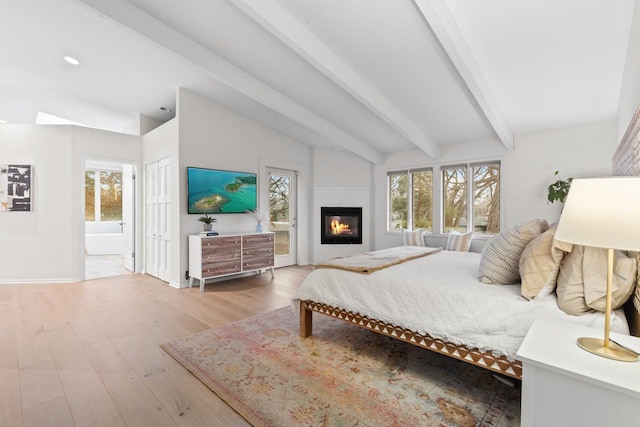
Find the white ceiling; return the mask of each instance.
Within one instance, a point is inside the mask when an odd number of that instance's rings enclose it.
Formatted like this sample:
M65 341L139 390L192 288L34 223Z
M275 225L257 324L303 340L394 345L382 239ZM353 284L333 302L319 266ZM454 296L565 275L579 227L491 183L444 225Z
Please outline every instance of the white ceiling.
M496 137L509 149L513 146L513 134L611 119L616 113L635 0L326 0L0 0L0 119L12 123L34 123L38 111L95 128L122 131L142 114L165 122L174 115L160 111L161 105L175 110L176 88L183 87L308 145L350 151L373 162L381 162L387 153L416 147L437 158L440 145ZM61 59L68 54L82 62L74 67Z

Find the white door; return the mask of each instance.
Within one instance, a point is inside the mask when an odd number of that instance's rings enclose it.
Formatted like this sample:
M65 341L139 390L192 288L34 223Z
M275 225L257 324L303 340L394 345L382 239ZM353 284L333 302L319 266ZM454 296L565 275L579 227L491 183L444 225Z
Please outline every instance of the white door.
M171 213L171 166L169 158L158 161L158 177L159 181L158 204L159 213L158 236L159 243L158 264L158 277L163 280L169 282L171 278L171 271L170 267L171 257L171 229L170 225Z
M270 230L275 233L275 243L276 249L275 264L275 268L293 265L297 265L297 176L296 172L276 169L270 169L269 174Z
M171 255L170 245L171 237L170 220L171 198L171 168L170 159L167 158L151 164L147 164L145 169L146 201L146 273L166 281L170 281L171 273L170 269Z
M152 163L145 166L145 228L145 255L146 253L145 269L146 273L153 276L158 277L158 255L159 251L158 226L158 216L159 204L158 189L159 185L158 178L158 163Z
M122 188L122 221L123 243L123 265L125 269L135 272L135 179L136 179L134 166L125 164L123 165Z

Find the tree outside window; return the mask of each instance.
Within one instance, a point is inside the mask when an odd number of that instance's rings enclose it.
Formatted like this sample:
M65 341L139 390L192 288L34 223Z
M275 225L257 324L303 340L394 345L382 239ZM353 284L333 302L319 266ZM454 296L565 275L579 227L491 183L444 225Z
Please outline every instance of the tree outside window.
M393 172L388 174L388 202L389 206L388 219L388 230L397 230L408 227L408 179L407 172Z
M411 171L412 193L412 229L422 228L427 231L432 231L433 215L433 200L432 196L433 190L433 174L432 170L425 170L421 171Z
M122 221L122 172L116 171L107 171L87 170L85 173L85 221ZM96 195L96 189L100 190Z
M453 167L451 168L446 168L442 170L443 187L443 218L444 232L454 231L463 232L467 232L467 196L466 167Z
M494 234L499 232L500 220L499 187L500 168L498 164L490 164L488 165L475 165L473 168L473 193L474 197L473 212L473 231L477 233L485 233Z
M494 234L500 232L500 164L496 162L440 167L440 174L436 175L438 182L434 182L434 174L431 168L414 169L387 173L388 197L388 230L395 230L403 228L412 229L422 228L428 231L443 232L455 231ZM433 224L434 203L440 203L436 207L441 217L441 226ZM433 195L434 186L442 188L442 197L439 202L434 202Z
M87 170L85 173L85 221L95 221L95 171L91 170Z
M100 171L100 205L101 221L122 221L122 172L106 171Z

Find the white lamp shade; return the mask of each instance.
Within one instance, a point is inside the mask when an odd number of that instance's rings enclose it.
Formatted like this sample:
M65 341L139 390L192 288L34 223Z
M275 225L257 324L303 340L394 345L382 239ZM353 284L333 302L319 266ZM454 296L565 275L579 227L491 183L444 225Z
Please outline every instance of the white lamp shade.
M579 245L621 250L640 251L640 177L610 177L593 179L573 179L561 216L555 236L557 240Z

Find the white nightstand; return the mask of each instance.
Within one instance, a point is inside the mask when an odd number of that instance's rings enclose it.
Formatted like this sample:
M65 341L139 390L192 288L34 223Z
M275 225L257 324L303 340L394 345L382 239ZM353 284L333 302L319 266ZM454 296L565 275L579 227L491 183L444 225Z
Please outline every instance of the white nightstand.
M582 336L602 338L604 331L557 320L537 319L530 329L517 353L517 357L523 364L521 425L545 427L598 426L640 426L640 362L620 362L594 355L578 347L575 340ZM640 338L611 333L611 338L636 350L640 349Z

